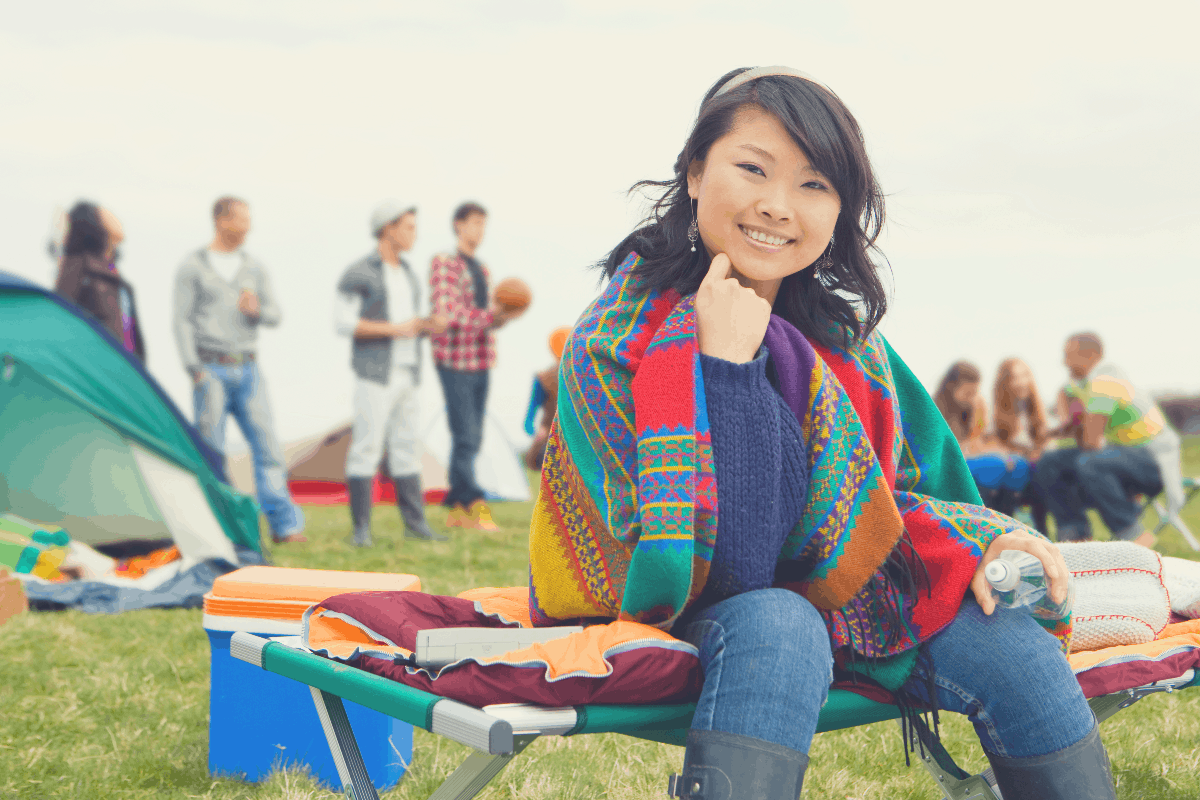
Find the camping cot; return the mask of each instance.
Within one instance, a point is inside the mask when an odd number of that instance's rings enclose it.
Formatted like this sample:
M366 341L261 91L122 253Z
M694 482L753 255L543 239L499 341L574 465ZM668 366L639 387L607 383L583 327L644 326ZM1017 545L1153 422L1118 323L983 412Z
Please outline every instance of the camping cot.
M520 704L501 704L478 708L408 686L304 650L299 637L264 638L240 631L231 638L231 656L309 686L347 797L353 800L377 800L378 795L363 762L341 700L349 700L476 749L429 798L433 800L471 800L512 760L540 736L565 736L612 732L664 743L683 745L695 708L695 703L668 705L586 705L563 708L549 708ZM974 776L962 770L918 721L916 733L920 740L918 758L948 800L1001 800L989 770ZM845 690L832 689L819 717L818 733L843 729L902 717L898 708ZM1200 684L1200 670L1189 667L1180 674L1130 686L1105 686L1104 692L1088 700L1100 722L1151 694L1186 689ZM1124 648L1108 648L1115 653L1109 661L1129 660Z

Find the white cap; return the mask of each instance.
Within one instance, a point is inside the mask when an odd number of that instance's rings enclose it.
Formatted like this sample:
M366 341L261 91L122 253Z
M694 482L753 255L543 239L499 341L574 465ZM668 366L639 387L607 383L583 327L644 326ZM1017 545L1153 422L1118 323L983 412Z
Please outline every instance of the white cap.
M403 203L393 200L388 200L377 206L371 214L370 223L370 229L373 236L378 237L383 228L408 213L415 213L417 209L415 205Z
M1013 564L1001 559L995 559L985 567L984 574L988 582L998 591L1002 592L1014 590L1020 581L1020 574Z

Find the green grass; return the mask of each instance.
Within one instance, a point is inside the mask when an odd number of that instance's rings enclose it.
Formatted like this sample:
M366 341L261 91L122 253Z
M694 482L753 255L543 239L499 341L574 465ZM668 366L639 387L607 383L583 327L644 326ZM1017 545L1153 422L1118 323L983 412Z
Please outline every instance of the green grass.
M312 800L342 796L298 770L281 771L259 785L207 775L209 650L199 610L149 610L95 617L78 612L27 614L0 625L0 796L27 798L179 798ZM527 534L531 503L495 505L494 513L503 530L489 534L454 532L446 544L404 542L396 509L378 506L375 513L376 547L360 552L343 543L349 527L347 509L309 507L309 543L273 548L275 564L287 566L414 573L421 577L425 591L450 595L472 587L522 585L527 582ZM547 737L536 742L480 795L493 800L560 798L662 798L667 776L681 766L682 749L613 734L571 738ZM1102 733L1116 767L1119 797L1164 800L1200 797L1200 690L1173 697L1154 695L1103 724ZM896 723L887 722L817 736L803 795L810 800L930 799L941 796L921 767L905 768ZM468 748L417 730L413 769L385 799L424 799L467 754ZM942 741L965 768L976 771L986 765L972 730L964 718L947 715ZM1164 554L1196 558L1181 537L1171 529L1161 536L1158 548ZM1185 452L1185 474L1200 474L1200 440L1192 438ZM1200 532L1199 502L1186 519ZM431 507L430 520L439 528L443 513Z

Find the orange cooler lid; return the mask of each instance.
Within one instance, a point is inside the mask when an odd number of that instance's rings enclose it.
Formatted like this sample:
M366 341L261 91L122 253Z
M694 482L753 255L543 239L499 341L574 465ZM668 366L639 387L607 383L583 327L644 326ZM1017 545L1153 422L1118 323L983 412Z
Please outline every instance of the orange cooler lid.
M286 620L300 620L304 612L313 604L308 601L287 601L245 600L217 597L209 593L204 596L203 609L206 614L225 617L245 617Z
M420 578L410 574L359 572L263 566L249 566L219 577L214 582L211 594L215 597L238 600L297 601L316 603L338 594L367 591L420 591Z

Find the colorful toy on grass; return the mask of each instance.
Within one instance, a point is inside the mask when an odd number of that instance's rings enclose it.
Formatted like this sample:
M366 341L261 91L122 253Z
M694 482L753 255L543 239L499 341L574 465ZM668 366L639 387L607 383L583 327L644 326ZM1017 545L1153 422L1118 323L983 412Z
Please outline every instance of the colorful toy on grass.
M56 526L35 523L10 514L0 515L0 567L9 567L15 573L33 575L47 580L58 581L68 579L59 569L67 557L70 538L67 532Z

